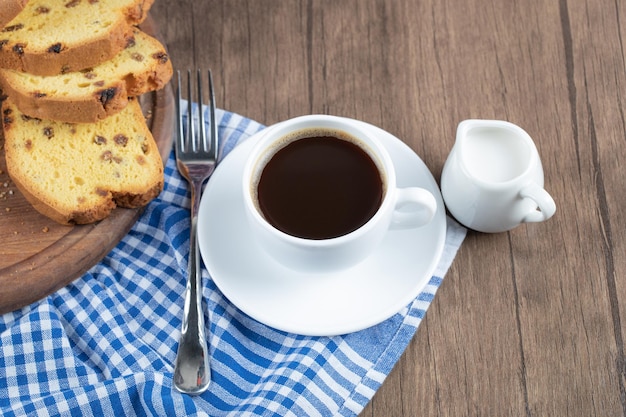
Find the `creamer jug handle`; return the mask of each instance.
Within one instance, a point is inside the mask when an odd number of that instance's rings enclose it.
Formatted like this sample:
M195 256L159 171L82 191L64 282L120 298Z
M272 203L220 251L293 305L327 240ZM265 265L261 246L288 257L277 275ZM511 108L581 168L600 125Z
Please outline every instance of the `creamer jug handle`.
M556 210L556 205L550 194L542 187L535 183L531 183L523 188L520 192L520 196L524 198L528 198L534 201L537 205L537 209L532 211L525 216L521 221L525 223L536 222L541 222L546 220L553 216Z

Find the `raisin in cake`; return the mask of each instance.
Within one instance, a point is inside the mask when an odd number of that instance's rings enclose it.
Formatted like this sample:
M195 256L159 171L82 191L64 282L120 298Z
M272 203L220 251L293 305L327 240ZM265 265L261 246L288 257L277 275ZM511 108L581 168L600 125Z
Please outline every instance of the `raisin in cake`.
M154 0L29 0L22 11L0 31L0 67L18 70L38 75L56 75L62 73L76 71L95 66L112 58L125 47L128 41L132 36L133 26L144 20Z
M135 96L162 88L170 80L173 70L165 48L158 40L135 28L133 39L129 46L110 60L90 69L54 76L38 76L14 70L0 69L0 83L5 92L22 112L28 116L76 123L84 123L95 122L118 112L125 107L129 96Z
M101 122L90 124L74 124L55 122L29 117L20 112L10 99L5 99L2 105L7 171L18 188L32 205L41 213L62 224L89 224L107 217L116 206L133 208L143 206L159 194L163 186L163 163L157 147L147 126L137 99L132 99L123 111Z

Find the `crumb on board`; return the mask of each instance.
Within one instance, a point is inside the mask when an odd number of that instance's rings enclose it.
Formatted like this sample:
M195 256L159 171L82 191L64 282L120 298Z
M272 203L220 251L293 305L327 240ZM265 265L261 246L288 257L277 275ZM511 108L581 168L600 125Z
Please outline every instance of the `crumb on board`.
M14 195L14 191L12 187L12 183L9 181L2 181L4 182L0 182L0 200L5 200L10 196ZM0 171L0 175L4 173L3 172L1 168Z

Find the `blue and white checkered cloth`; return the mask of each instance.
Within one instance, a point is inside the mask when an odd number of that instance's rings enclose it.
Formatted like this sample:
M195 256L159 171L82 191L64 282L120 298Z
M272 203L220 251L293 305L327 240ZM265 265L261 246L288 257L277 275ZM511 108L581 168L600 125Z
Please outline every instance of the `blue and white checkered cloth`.
M106 257L83 276L45 299L16 311L0 316L0 414L4 416L42 415L51 416L262 416L355 416L363 409L387 376L415 333L465 236L465 229L449 219L444 253L433 277L420 295L400 312L379 325L357 332L337 337L307 337L278 331L253 320L228 302L204 270L203 289L205 312L210 318L209 338L212 379L209 391L200 396L192 397L178 393L172 386L172 373L180 332L187 267L189 223L189 202L187 182L177 173L174 158L171 154L166 164L164 192L151 203L129 233ZM218 110L217 115L224 156L240 142L263 128L260 124L233 113Z

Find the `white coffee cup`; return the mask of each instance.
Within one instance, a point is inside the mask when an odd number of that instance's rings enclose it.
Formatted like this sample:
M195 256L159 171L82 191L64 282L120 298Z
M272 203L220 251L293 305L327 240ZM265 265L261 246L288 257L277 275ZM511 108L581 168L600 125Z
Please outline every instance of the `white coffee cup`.
M443 168L441 180L442 195L449 211L458 221L467 227L482 232L493 233L511 230L523 223L546 221L556 212L556 206L554 200L544 188L544 174L537 148L528 133L516 125L505 121L493 120L465 120L458 125L455 144Z
M245 163L242 185L243 198L252 236L257 239L261 247L276 260L289 268L315 273L334 271L352 266L365 259L377 246L391 227L398 228L419 227L431 222L438 207L435 198L428 190L416 187L400 188L396 187L396 174L390 155L372 132L358 125L354 120L328 115L307 115L288 120L267 129L259 138ZM278 229L268 221L258 203L257 188L260 177L268 163L278 151L292 143L312 135L313 131L330 136L353 140L371 158L380 173L382 188L381 202L372 217L355 230L336 237L324 238L298 237ZM328 217L334 213L325 213Z

